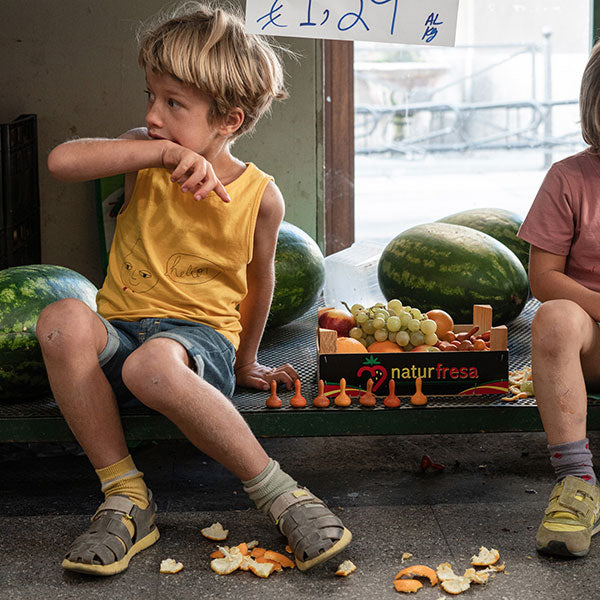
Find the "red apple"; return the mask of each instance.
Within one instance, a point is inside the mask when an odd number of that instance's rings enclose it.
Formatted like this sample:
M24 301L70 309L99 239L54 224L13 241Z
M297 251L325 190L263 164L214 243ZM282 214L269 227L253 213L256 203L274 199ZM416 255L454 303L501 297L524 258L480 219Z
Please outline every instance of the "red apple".
M423 344L418 346L417 346L410 351L412 352L439 352L440 348L430 345Z
M350 329L356 326L356 322L353 316L341 309L329 309L321 314L318 320L318 324L321 328L334 330L342 337L348 337Z

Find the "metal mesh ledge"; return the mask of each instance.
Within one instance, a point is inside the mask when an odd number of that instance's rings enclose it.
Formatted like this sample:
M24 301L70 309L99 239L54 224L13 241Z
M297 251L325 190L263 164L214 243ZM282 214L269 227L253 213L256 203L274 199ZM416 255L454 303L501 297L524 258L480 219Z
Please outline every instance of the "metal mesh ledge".
M317 392L316 329L316 308L292 324L265 333L258 358L264 364L274 366L288 362L296 368L302 381L302 392L310 405L301 409L290 408L289 401L294 392L278 391L283 403L282 409L268 409L264 406L268 393L243 389L236 390L233 401L257 436L301 436L450 433L514 431L534 431L542 429L535 401L532 397L509 403L497 395L430 397L427 406L413 407L407 397L401 397L403 403L399 409L387 409L381 405L371 408L361 407L356 400L349 408L330 407L320 410L312 406L312 400ZM51 397L0 405L0 442L15 441L69 441L73 438ZM165 418L144 408L124 410L123 420L128 440L182 438L181 432ZM530 364L530 324L539 303L531 299L525 310L509 327L509 346L510 370L518 369ZM589 397L588 428L600 430L600 397Z

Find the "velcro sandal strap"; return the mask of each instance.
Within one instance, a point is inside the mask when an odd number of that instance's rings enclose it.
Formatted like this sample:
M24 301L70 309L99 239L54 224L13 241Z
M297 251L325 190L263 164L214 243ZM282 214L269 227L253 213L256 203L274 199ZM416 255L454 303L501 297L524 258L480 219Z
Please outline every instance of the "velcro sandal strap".
M275 499L269 511L269 516L273 522L277 525L282 514L292 506L300 502L305 502L309 501L321 504L324 504L320 499L315 496L306 488L298 488L295 490L285 492Z
M548 515L555 512L570 512L579 516L585 520L595 519L598 508L598 502L600 495L600 491L597 486L593 486L584 481L580 478L572 476L567 476L563 481L554 488L546 513Z
M114 495L108 497L98 508L92 518L92 521L96 519L99 514L108 510L121 513L125 516L133 517L136 511L139 507L128 497L123 495Z

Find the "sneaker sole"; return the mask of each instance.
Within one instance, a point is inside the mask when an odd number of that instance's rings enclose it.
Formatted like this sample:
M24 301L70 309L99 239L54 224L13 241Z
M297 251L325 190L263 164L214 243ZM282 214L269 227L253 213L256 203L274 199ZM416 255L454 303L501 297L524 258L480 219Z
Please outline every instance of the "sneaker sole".
M569 550L565 542L556 540L552 540L543 546L536 544L536 550L541 553L550 555L577 558L584 557L589 554L589 548L576 552ZM592 537L600 531L600 520L595 526L591 533Z
M328 560L339 553L349 544L352 539L352 534L348 529L344 528L344 532L342 536L331 548L312 559L303 562L296 559L296 565L300 571L306 571Z
M152 545L159 539L160 535L156 527L143 538L134 544L123 558L116 562L105 565L78 563L64 559L62 563L62 567L67 570L82 573L89 575L110 576L121 572L127 569L131 558L141 551Z
M574 552L570 551L565 543L561 541L552 541L544 546L536 546L536 550L541 553L549 555L576 558L585 557L589 552L589 548L579 552Z

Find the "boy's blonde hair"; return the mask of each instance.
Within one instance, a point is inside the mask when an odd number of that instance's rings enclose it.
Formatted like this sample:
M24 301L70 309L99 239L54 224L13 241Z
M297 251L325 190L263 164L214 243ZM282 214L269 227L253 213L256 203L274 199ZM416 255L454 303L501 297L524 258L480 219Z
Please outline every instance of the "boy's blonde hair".
M232 137L236 137L251 130L259 119L270 107L273 100L286 98L283 67L277 51L264 37L246 33L243 18L230 8L224 10L208 3L187 2L157 24L140 34L139 62L143 69L149 68L158 73L167 74L186 84L194 86L213 100L209 113L209 124L221 123L233 108L240 108L245 114L244 122Z
M579 102L582 134L585 141L596 153L600 153L600 41L594 45L583 74L580 91Z

